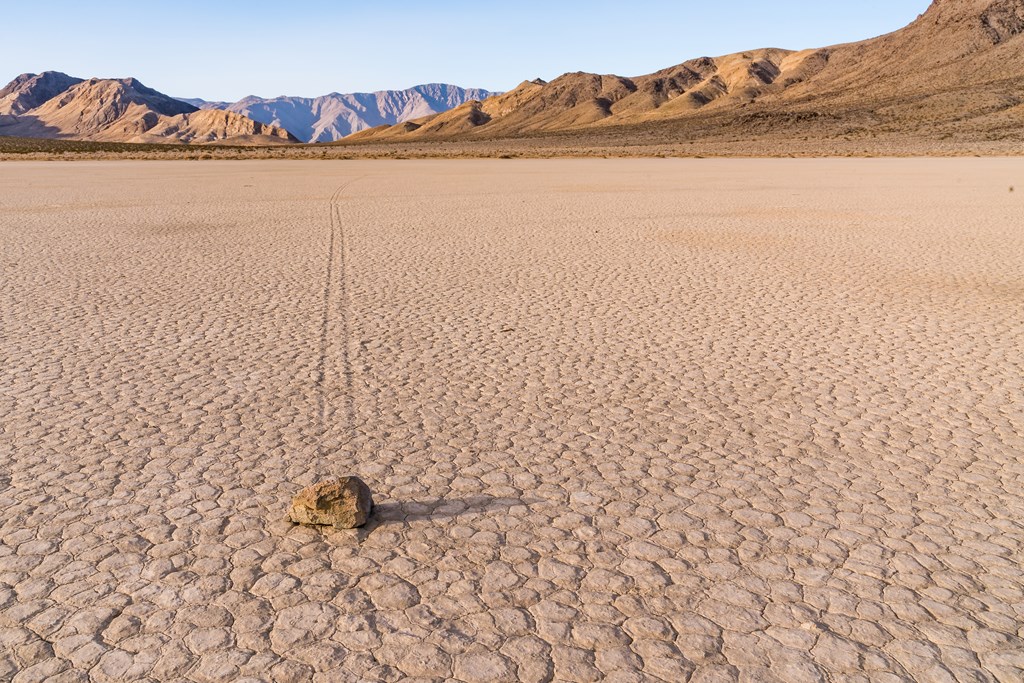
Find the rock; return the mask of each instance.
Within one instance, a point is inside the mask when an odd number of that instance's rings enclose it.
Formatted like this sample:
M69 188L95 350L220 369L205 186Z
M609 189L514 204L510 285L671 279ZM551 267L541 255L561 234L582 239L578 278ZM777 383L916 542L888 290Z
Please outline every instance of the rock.
M330 525L340 529L349 529L363 526L367 521L373 506L371 491L365 483L357 477L349 476L337 480L321 482L302 490L293 498L287 521L298 524L311 525Z

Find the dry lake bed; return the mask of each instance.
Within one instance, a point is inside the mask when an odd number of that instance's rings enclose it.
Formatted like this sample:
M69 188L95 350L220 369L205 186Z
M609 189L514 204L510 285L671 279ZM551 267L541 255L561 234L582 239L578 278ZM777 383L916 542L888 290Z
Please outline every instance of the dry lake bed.
M1021 681L1024 673L1024 165L1021 159L877 160L649 160L5 163L0 176L0 679L17 681L784 681ZM282 521L292 495L305 485L351 473L372 487L378 508L361 531L317 530Z

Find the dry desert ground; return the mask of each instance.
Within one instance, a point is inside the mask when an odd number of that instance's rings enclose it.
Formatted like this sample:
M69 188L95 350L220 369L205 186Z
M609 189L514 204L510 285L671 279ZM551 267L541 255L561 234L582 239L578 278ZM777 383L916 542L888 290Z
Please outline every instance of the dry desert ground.
M1021 681L1024 664L1024 160L993 159L288 161L0 163L0 679L18 681L777 681ZM356 473L372 487L378 506L369 526L354 531L315 530L282 521L291 496L315 480Z

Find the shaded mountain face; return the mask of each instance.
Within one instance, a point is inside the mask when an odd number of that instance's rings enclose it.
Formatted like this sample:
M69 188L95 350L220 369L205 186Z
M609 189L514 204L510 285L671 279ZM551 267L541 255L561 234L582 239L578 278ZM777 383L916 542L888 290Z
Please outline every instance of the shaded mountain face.
M1024 125L1024 0L935 0L926 12L903 30L862 42L796 52L779 49L761 49L720 57L695 59L653 74L633 78L581 73L566 74L548 83L528 80L509 93L395 126L372 129L350 137L350 141L456 139L507 137L549 133L614 131L623 135L659 131L662 139L702 130L703 122L734 126L737 134L745 134L739 122L763 121L767 127L810 121L823 130L831 124L833 134L864 129L928 132L966 130L994 134Z
M0 91L0 114L19 115L37 107L82 81L82 79L75 78L59 72L51 72L39 74L23 74L17 77Z
M272 143L297 142L286 131L257 122L232 112L218 112L216 116L207 116L196 107L147 87L134 78L118 79L76 79L54 71L38 75L28 74L18 77L1 91L0 102L0 135L119 142L204 142L231 141L241 143Z
M289 97L263 98L252 96L235 103L212 102L196 99L181 100L203 109L222 109L238 113L263 123L284 128L304 142L324 142L337 140L355 132L382 125L389 125L446 111L470 101L484 99L494 94L486 90L470 89L444 84L427 84L400 91L387 91L347 94L334 93L316 98Z

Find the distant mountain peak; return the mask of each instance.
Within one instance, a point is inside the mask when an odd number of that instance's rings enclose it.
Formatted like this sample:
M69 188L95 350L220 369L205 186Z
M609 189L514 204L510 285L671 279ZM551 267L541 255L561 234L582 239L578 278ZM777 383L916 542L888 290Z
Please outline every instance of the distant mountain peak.
M356 132L379 126L396 124L450 110L470 101L486 99L496 93L481 89L469 89L445 83L420 84L404 90L386 90L358 93L332 93L316 97L281 96L266 98L250 95L234 103L210 102L195 99L181 100L204 109L222 109L242 114L259 122L284 128L301 140L307 142L325 142L334 141Z

